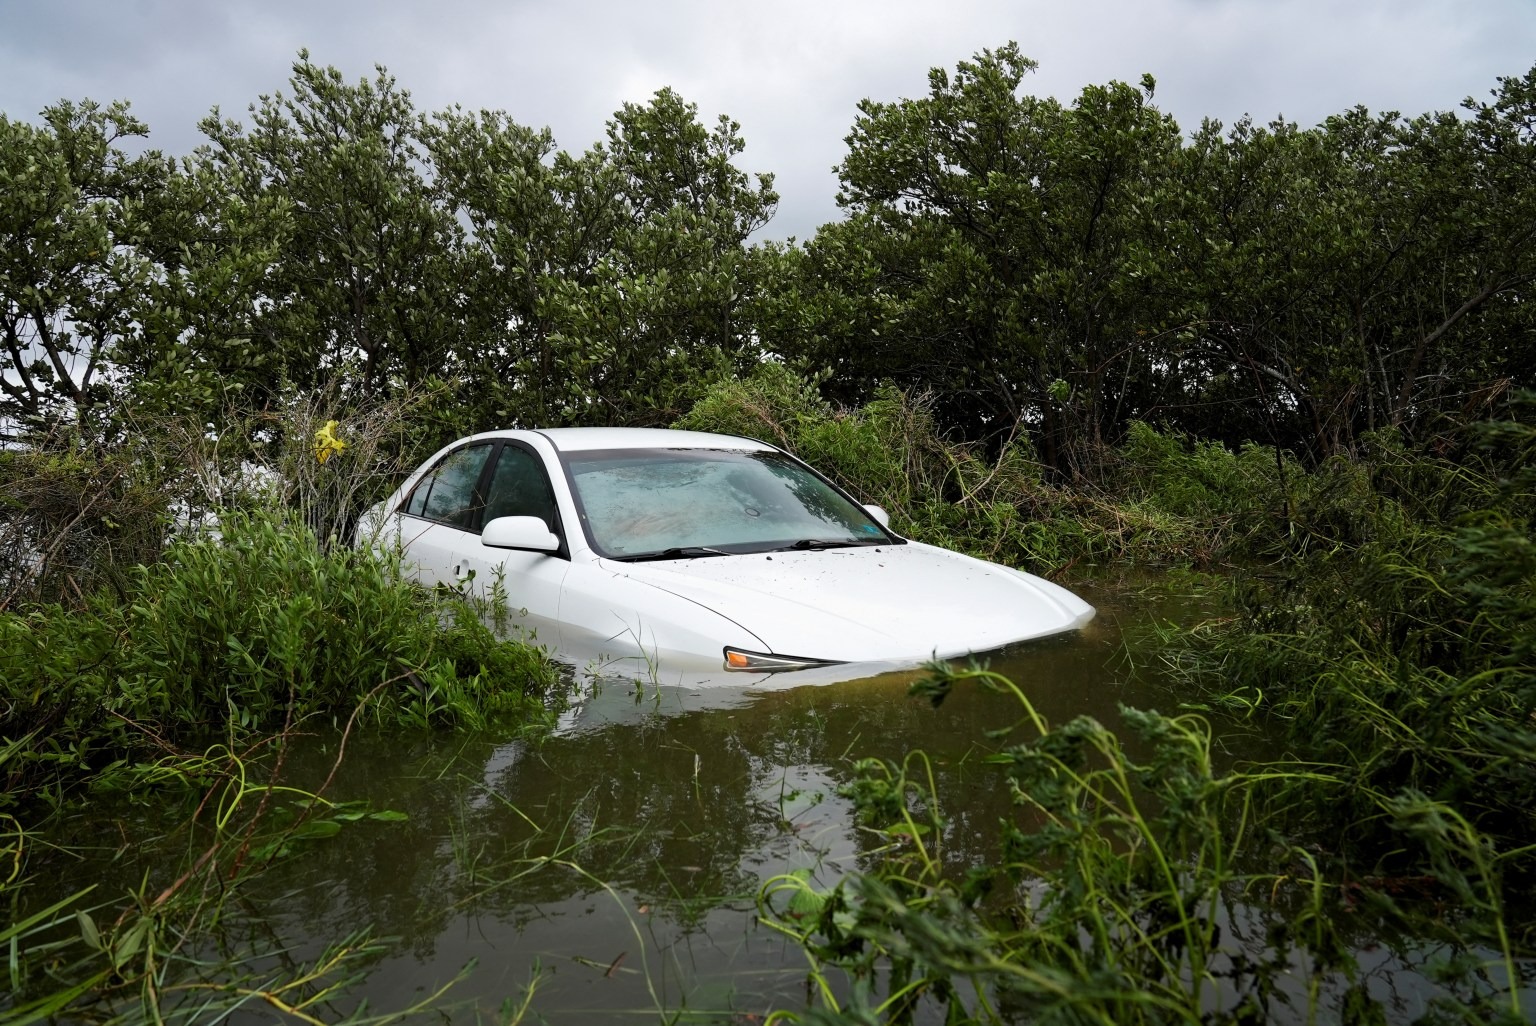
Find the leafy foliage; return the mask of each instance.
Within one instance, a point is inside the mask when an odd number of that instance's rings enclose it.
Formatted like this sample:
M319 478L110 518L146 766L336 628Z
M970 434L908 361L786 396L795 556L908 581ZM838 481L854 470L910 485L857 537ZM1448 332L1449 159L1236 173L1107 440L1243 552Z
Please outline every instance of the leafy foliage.
M1489 410L1530 377L1530 312L1518 296L1536 273L1532 121L1536 73L1500 79L1489 101L1467 103L1464 115L1343 112L1316 126L1205 123L1188 138L1155 104L1155 80L1087 86L1070 104L1026 92L1034 64L1010 43L930 74L926 96L861 102L839 170L847 219L824 226L808 244L751 243L777 206L771 176L737 168L745 144L735 121L701 124L696 107L668 88L614 112L604 141L577 155L499 111L422 113L387 71L352 84L300 52L287 90L258 98L245 124L214 111L202 124L208 143L178 164L152 152L130 157L118 144L148 131L123 105L57 104L39 125L4 119L1 299L7 346L4 415L34 427L102 412L115 392L159 415L261 406L290 386L371 399L434 384L456 429L498 424L666 423L686 412L708 384L777 357L813 375L838 403L860 406L884 383L925 396L942 435L984 444L990 458L1021 437L1048 475L1097 481L1101 453L1140 421L1232 447L1269 443L1314 462L1361 446L1372 431L1392 428L1419 440Z
M964 880L945 879L933 854L945 827L920 759L862 766L851 796L890 845L872 873L823 892L801 873L775 883L769 910L819 961L854 973L853 998L808 1012L812 1020L904 1021L926 1000L969 1018L1249 1021L1275 1010L1279 952L1300 944L1316 974L1355 979L1320 910L1327 872L1421 872L1458 903L1447 932L1498 948L1508 977L1523 936L1505 907L1536 875L1532 501L1536 445L1520 390L1531 387L1536 233L1536 70L1506 78L1459 114L1344 111L1318 125L1207 122L1188 135L1155 105L1155 80L1087 86L1069 103L1027 93L1034 63L1010 43L930 74L926 95L860 103L839 170L844 217L802 244L753 241L777 206L771 175L741 171L742 128L726 116L710 126L672 89L616 110L601 142L577 154L499 111L422 113L386 70L354 84L300 52L287 91L258 97L244 122L209 114L203 147L179 160L136 148L149 129L122 104L61 101L32 123L0 114L0 759L5 802L64 801L80 788L242 778L236 744L320 716L425 725L535 716L549 670L532 650L497 640L469 606L403 583L396 564L341 547L361 509L443 440L494 425L667 424L755 435L797 451L916 536L1031 569L1126 561L1242 565L1235 617L1165 644L1166 659L1213 705L1286 724L1294 748L1330 768L1217 775L1202 720L1127 713L1149 762L1097 723L1041 724L995 760L1021 811L995 864ZM149 962L169 955L159 899L108 926L54 907L0 933L13 949L73 923L88 949L72 991L29 997L28 1016L58 1015L89 989L158 979ZM1295 893L1263 952L1234 949L1215 927L1235 887ZM275 1007L307 1008L371 942L351 937L314 967L258 992ZM1255 839L1252 812L1279 791L1308 832L1313 846ZM1466 1016L1519 1016L1514 997L1469 985ZM1339 1013L1363 1022L1378 1012L1366 987L1350 983ZM1371 891L1380 909L1409 915L1391 895ZM215 512L221 541L197 533Z
M757 437L787 447L834 477L860 499L888 509L898 530L918 538L1014 565L1056 569L1077 562L1201 563L1270 546L1265 534L1284 507L1285 483L1307 477L1292 465L1288 479L1272 453L1253 446L1236 455L1217 443L1195 443L1134 423L1123 448L1099 452L1097 473L1109 483L1107 490L1073 489L1048 481L1048 470L1032 459L1027 438L1013 438L991 459L982 445L947 440L941 436L932 396L903 393L891 385L882 386L868 403L849 411L823 400L814 384L780 364L767 363L747 378L719 382L674 426Z
M65 434L30 450L0 450L0 599L0 611L31 598L76 603L87 593L119 585L131 567L157 559L161 550L172 501L142 444L125 445L110 453L87 454Z
M59 422L86 421L105 397L111 349L120 338L138 331L134 315L149 272L132 247L145 197L161 183L166 169L156 153L130 159L115 145L119 139L146 135L147 127L131 115L125 102L105 108L88 101L78 104L64 102L45 109L43 127L0 116L0 286L0 331L6 353L5 372L0 378L0 417L16 426L47 430Z
M607 125L607 140L578 157L555 149L551 135L521 127L501 113L448 111L435 117L427 138L450 204L472 227L472 340L463 353L463 396L483 421L535 424L606 423L664 423L685 409L702 383L717 373L747 368L757 357L751 322L740 313L762 286L762 263L743 245L771 217L777 200L770 175L759 175L756 187L731 161L744 147L737 124L723 117L711 131L698 122L696 107L664 88L647 104L625 104Z
M169 747L286 729L314 715L343 720L359 707L373 720L411 725L479 724L504 715L536 716L553 674L538 652L518 642L502 641L461 598L425 592L401 577L398 564L369 552L343 548L326 551L306 528L268 514L226 516L217 537L175 541L161 562L134 571L121 598L99 593L79 612L46 606L0 616L0 735L8 739L0 769L6 774L5 802L25 801L44 790L56 799L78 781L102 777Z
M933 394L940 421L965 439L998 442L1028 424L1040 461L1058 475L1092 477L1097 450L1122 438L1131 422L1157 423L1236 447L1258 440L1319 459L1354 446L1370 431L1390 427L1421 437L1495 403L1512 382L1529 381L1529 361L1507 342L1532 330L1519 292L1536 271L1536 241L1527 207L1535 193L1529 124L1536 78L1502 78L1491 103L1468 103L1468 116L1343 113L1316 126L1205 123L1188 139L1154 105L1155 81L1087 87L1069 106L1024 91L1034 65L1012 44L931 73L924 97L861 103L840 171L848 220L824 226L793 262L797 303L764 323L765 338L786 358L831 371L836 399L861 403L884 381Z
M441 371L462 327L459 318L440 315L458 303L461 230L421 169L426 155L420 140L420 120L409 97L382 68L373 80L348 85L334 68L319 68L302 51L293 67L292 95L273 94L252 105L250 129L212 113L201 125L210 142L194 157L193 168L219 180L244 204L255 207L281 202L289 205L290 215L275 225L283 255L263 285L266 297L252 327L281 362L275 369L297 384L316 385L330 367L353 366L364 395L389 394L391 383L416 384Z
M1386 448L1372 475L1353 472L1350 502L1338 504L1331 531L1282 563L1245 579L1236 596L1238 617L1177 640L1165 652L1172 667L1221 705L1277 720L1301 754L1340 765L1351 782L1350 829L1333 839L1342 854L1388 850L1399 821L1364 814L1385 794L1449 804L1466 823L1487 835L1514 894L1536 869L1530 848L1536 827L1531 811L1536 797L1536 671L1530 639L1536 631L1536 558L1531 545L1533 428L1525 419L1489 423L1463 462L1435 461ZM1322 813L1331 821L1341 815L1337 806Z
M912 691L940 703L955 686L984 686L1014 694L1023 716L989 760L1014 802L998 853L961 873L945 862L946 823L930 765L920 751L897 763L865 759L843 790L878 839L858 871L821 890L805 871L777 877L764 885L759 904L767 921L806 949L819 999L805 1014L778 1013L780 1021L847 1023L967 1022L1248 1023L1330 1011L1348 1021L1378 1021L1384 1010L1369 993L1338 922L1329 913L1324 869L1308 849L1282 841L1263 824L1281 809L1274 796L1301 788L1332 796L1341 782L1315 767L1288 763L1220 773L1212 764L1209 725L1199 717L1121 709L1133 745L1087 716L1054 727L1043 720L1020 688L993 674L938 665ZM1436 864L1442 880L1466 890L1467 905L1502 930L1502 909L1483 901L1498 873L1486 858L1468 860L1486 841L1444 806L1422 801L1382 803ZM1478 966L1468 965L1458 984L1462 1006L1436 1002L1448 1021L1519 1021L1519 995L1483 983ZM833 968L851 976L851 988L832 987Z

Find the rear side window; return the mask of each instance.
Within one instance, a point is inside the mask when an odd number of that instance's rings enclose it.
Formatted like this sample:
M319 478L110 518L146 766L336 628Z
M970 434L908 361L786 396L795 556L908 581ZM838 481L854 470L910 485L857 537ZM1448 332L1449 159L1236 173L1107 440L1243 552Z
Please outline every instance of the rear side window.
M555 501L541 460L533 454L517 446L509 444L503 447L498 457L487 492L484 522L506 516L532 516L540 518L551 531L555 531Z
M490 443L459 448L448 455L416 486L404 507L405 513L467 529L472 527L479 509L476 493L476 486L491 450Z

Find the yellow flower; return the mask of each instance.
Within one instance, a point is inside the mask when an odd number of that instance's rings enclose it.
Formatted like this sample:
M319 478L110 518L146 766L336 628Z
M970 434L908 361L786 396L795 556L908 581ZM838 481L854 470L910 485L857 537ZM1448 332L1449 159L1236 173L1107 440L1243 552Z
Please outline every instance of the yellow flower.
M347 448L347 443L336 436L335 432L339 425L339 421L331 420L316 432L314 450L317 460L323 464L333 455L339 454Z

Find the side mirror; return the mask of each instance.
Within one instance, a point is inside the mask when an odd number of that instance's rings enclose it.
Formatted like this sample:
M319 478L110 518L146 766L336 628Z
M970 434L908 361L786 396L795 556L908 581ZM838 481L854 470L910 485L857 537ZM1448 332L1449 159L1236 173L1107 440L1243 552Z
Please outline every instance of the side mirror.
M890 523L890 519L889 515L885 509L877 505L864 505L864 510L876 521L883 527L889 527Z
M481 534L481 544L490 547L547 552L553 552L559 549L560 543L559 539L540 518L531 516L508 516L494 519L485 525Z

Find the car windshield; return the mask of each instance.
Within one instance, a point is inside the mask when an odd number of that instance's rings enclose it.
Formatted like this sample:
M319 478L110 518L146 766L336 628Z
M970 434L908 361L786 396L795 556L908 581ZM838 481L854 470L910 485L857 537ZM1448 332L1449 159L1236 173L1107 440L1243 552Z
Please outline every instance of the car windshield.
M564 454L593 544L601 554L619 558L652 557L671 558L767 551L790 547L808 548L886 543L892 538L862 509L806 469L776 452L690 448L581 451Z

